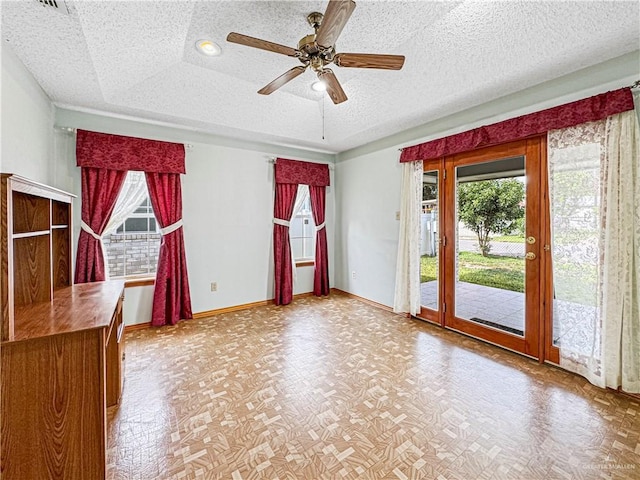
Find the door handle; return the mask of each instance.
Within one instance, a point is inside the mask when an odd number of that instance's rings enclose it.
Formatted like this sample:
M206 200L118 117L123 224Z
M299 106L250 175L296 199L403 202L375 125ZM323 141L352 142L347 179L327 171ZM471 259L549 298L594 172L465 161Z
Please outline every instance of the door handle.
M534 260L536 258L536 254L533 252L527 252L525 256L526 259L529 260Z

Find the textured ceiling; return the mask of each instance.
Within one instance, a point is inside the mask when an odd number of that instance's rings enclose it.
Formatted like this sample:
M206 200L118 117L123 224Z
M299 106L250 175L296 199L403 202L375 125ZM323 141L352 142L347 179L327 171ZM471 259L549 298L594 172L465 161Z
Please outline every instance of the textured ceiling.
M257 90L298 63L294 58L225 42L228 33L233 31L294 47L302 36L312 33L305 16L312 11L324 12L327 1L66 1L69 14L42 7L36 0L2 1L2 35L56 105L67 108L158 121L219 135L338 153L602 62L640 48L640 1L581 1L357 1L357 7L337 42L337 52L405 54L406 62L401 72L333 67L349 99L339 106L309 88L315 76L310 70L269 96L257 95ZM208 37L222 46L222 56L205 58L194 49L195 40Z

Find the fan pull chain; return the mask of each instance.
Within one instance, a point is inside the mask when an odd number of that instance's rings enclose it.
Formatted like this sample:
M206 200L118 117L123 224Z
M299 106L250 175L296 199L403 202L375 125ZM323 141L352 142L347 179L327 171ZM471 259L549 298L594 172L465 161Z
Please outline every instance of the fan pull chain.
M325 137L325 100L326 94L322 96L322 138L324 141Z

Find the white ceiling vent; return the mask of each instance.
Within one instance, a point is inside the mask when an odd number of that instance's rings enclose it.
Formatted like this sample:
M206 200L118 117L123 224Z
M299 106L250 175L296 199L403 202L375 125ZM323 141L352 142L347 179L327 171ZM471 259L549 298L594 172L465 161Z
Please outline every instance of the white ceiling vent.
M71 13L65 1L66 0L36 0L39 4L48 9L56 11L65 14Z

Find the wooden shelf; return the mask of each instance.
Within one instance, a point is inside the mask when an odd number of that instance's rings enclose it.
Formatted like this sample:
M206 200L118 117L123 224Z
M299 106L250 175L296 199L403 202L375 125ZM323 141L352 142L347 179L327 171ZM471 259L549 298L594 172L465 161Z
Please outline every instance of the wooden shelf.
M12 238L15 239L33 237L47 235L48 235L52 232L49 230L44 230L40 231L33 231L21 233L17 233L13 234Z

